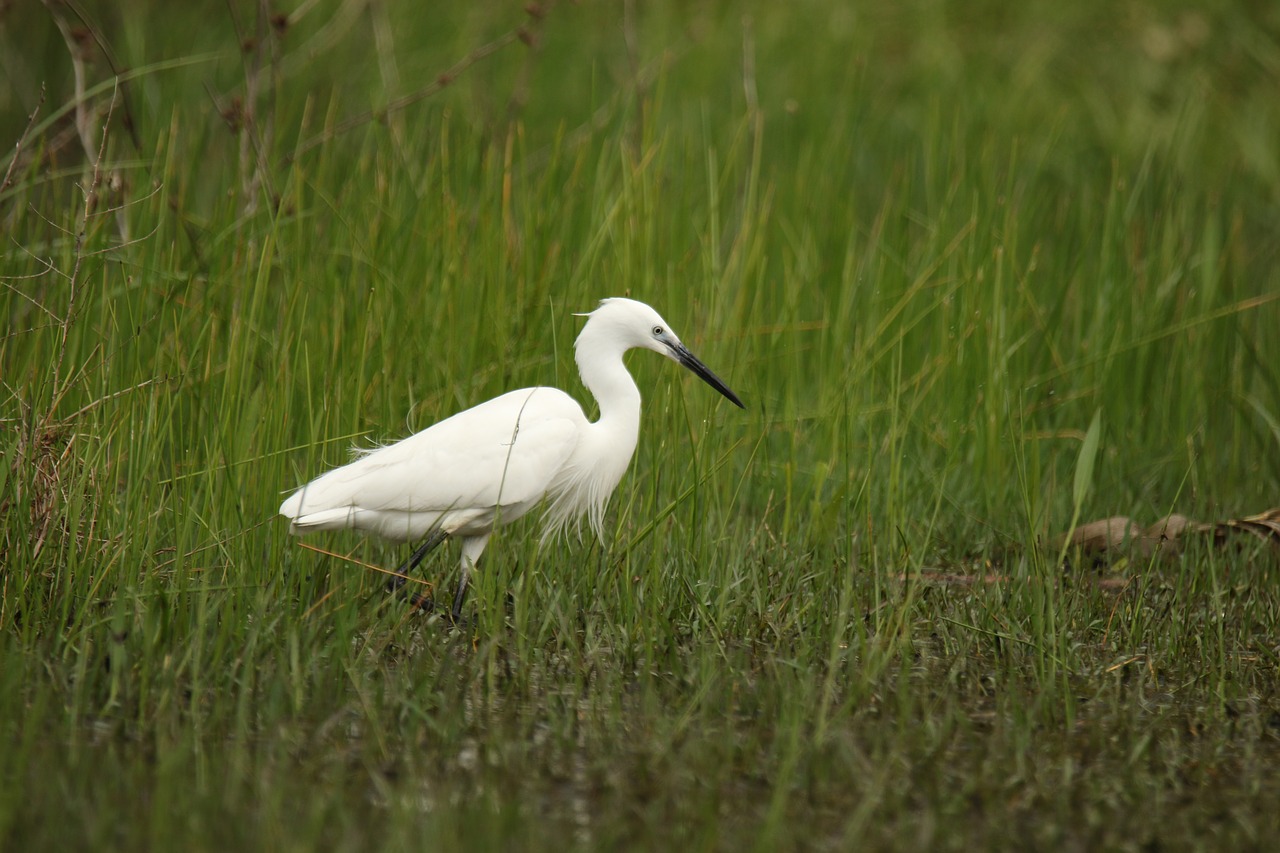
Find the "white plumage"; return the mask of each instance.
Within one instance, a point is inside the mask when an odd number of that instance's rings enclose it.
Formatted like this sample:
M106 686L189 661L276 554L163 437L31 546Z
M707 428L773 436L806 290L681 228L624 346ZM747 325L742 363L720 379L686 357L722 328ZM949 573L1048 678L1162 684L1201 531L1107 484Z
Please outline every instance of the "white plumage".
M398 589L427 552L448 535L463 539L461 577L452 615L459 617L468 579L496 524L517 519L545 501L546 537L579 524L584 516L599 537L608 500L625 472L637 444L641 396L621 357L629 348L650 348L684 365L741 408L743 404L727 386L688 351L653 308L631 299L605 299L589 317L574 346L581 379L600 405L600 419L590 422L577 402L557 388L537 387L513 391L454 415L397 443L365 452L349 464L330 471L297 490L280 506L280 514L289 518L292 533L352 528L398 541L425 539L390 585Z

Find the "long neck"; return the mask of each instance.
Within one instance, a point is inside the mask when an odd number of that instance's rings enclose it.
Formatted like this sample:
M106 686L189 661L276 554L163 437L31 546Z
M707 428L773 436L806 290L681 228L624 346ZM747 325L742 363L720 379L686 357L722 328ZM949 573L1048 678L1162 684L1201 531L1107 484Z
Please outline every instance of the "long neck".
M577 342L575 356L583 383L597 401L600 411L598 426L608 425L617 437L630 436L633 447L638 432L641 400L639 390L622 360L623 348L611 341L588 335L585 329Z

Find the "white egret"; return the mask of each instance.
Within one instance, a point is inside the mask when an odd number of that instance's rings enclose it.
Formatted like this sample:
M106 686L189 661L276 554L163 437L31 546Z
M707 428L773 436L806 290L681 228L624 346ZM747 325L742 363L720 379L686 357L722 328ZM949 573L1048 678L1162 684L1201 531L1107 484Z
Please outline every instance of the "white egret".
M390 591L400 589L426 554L450 536L462 539L461 575L451 614L458 621L470 577L496 525L515 520L545 501L546 538L586 519L599 537L606 504L630 463L638 438L641 396L621 357L630 348L646 348L660 353L685 366L741 409L741 399L683 345L654 308L627 298L605 299L590 315L575 343L575 357L583 383L597 401L601 417L592 423L575 400L556 388L536 387L513 391L454 415L396 443L363 452L350 464L331 470L296 491L279 507L293 534L351 528L398 541L424 540L389 583ZM430 600L415 595L414 604L429 608Z

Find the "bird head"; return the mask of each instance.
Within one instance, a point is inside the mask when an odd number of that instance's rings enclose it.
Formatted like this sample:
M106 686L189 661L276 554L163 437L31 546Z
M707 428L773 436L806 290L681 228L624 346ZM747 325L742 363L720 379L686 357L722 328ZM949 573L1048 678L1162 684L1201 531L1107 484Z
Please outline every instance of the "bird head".
M657 352L684 366L740 408L746 408L733 391L685 347L663 318L651 307L644 303L626 298L606 298L596 310L586 315L589 319L578 341L590 337L611 342L622 350L644 348Z

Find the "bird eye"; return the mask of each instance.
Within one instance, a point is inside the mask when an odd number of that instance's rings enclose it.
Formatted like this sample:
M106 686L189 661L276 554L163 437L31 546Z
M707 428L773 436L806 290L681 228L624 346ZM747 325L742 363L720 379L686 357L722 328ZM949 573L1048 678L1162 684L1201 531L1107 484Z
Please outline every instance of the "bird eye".
M654 326L652 332L655 337L662 337L664 333L664 330L662 326Z

